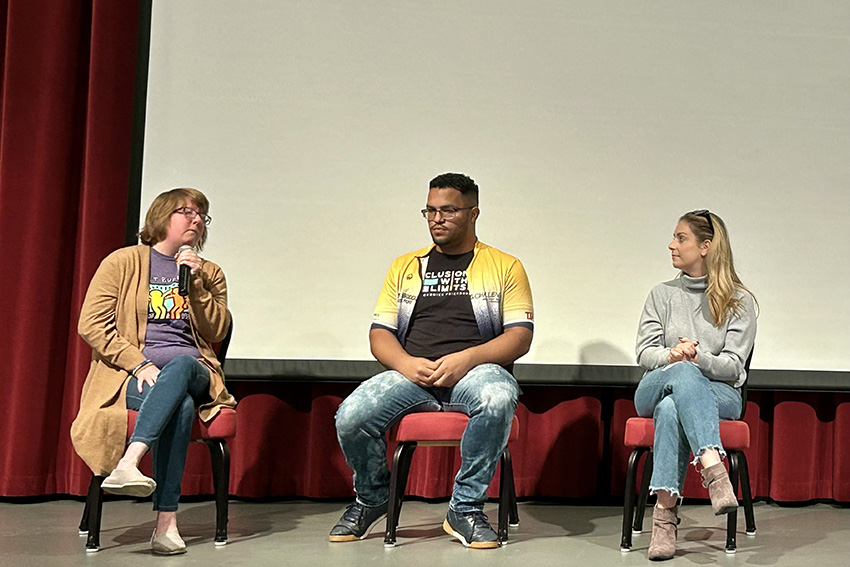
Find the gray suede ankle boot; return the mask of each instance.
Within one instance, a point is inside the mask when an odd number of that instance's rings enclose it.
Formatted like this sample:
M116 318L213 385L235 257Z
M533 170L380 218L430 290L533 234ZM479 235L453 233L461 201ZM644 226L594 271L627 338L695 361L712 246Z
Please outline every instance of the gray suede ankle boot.
M713 511L715 515L722 515L736 510L738 506L738 502L729 478L728 473L722 462L704 469L700 472L703 478L702 485L708 489Z
M651 539L648 551L648 559L653 560L664 560L671 559L674 555L676 546L677 530L679 519L677 515L678 510L678 506L667 509L656 506L653 511L653 527Z

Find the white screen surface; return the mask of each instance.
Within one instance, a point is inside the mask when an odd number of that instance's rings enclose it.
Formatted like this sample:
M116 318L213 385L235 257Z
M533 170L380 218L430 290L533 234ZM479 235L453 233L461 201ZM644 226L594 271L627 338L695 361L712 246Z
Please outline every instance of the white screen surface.
M535 340L525 363L633 364L634 336L643 302L652 285L675 276L666 247L679 214L706 207L720 215L729 226L738 272L762 305L753 368L850 370L850 111L850 10L845 3L534 2L268 1L154 0L143 173L142 212L159 192L178 186L198 187L210 198L213 221L204 255L224 268L237 328L229 356L240 358L370 360L367 332L376 298L392 258L429 243L426 222L419 216L431 177L450 170L470 174L482 188L478 238L520 258L529 274L535 301Z

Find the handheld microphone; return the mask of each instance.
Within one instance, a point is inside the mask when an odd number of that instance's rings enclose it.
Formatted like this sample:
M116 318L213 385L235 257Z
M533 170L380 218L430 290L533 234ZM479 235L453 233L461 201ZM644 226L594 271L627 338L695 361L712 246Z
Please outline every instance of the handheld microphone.
M189 285L191 274L191 267L182 263L179 267L178 292L180 296L188 296L189 292ZM184 245L179 248L178 253L179 253L185 250L191 250L192 246Z

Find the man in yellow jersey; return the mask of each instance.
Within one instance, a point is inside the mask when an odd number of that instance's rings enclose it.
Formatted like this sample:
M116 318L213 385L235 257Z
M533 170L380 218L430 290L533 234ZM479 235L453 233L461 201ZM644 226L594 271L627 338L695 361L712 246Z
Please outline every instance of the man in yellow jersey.
M533 332L533 305L527 276L519 260L477 240L475 227L479 214L477 184L466 175L448 172L430 181L426 207L420 212L427 221L433 245L399 257L392 263L377 303L369 336L371 352L388 370L362 383L341 405L336 416L337 435L348 465L353 469L356 498L330 532L331 542L353 541L364 538L387 513L389 485L385 432L409 412L457 411L470 417L461 445L462 464L456 477L444 529L471 548L498 548L498 539L483 512L486 491L508 438L520 388L510 372L514 361L529 351Z

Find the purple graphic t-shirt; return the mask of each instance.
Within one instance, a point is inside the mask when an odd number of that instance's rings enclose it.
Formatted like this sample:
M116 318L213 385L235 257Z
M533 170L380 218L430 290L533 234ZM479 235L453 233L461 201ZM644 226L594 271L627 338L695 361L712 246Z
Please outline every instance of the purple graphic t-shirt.
M143 355L161 369L175 357L186 354L196 358L202 357L194 341L190 325L188 307L188 298L178 295L178 268L174 258L160 253L151 247L150 252L150 272L148 314L148 318Z

